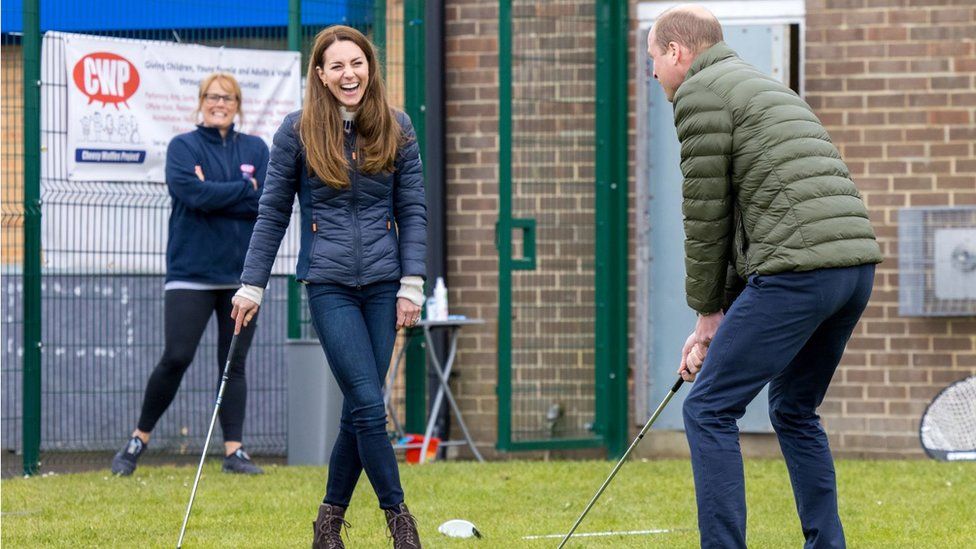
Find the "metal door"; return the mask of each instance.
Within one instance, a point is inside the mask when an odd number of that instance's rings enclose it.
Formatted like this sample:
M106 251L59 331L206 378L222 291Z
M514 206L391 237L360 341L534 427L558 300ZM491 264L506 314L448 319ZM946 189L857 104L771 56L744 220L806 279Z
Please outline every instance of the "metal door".
M680 149L673 121L673 109L649 70L641 70L643 80L638 99L639 113L645 128L638 146L642 148L643 163L638 183L646 186L639 195L647 198L639 204L638 215L644 217L638 253L644 269L646 291L639 293L646 321L637 327L644 332L643 359L648 366L647 385L636 390L646 392L642 397L652 405L662 400L675 380L683 343L694 328L696 315L687 305L685 297L684 235L681 207ZM723 25L725 42L745 60L764 72L789 82L790 25L785 24ZM738 426L742 432L772 432L768 417L767 388L748 407ZM681 404L688 390L679 393L672 404L664 410L654 426L660 429L683 429ZM649 67L647 52L643 50L641 68ZM640 43L645 46L649 28L643 28Z

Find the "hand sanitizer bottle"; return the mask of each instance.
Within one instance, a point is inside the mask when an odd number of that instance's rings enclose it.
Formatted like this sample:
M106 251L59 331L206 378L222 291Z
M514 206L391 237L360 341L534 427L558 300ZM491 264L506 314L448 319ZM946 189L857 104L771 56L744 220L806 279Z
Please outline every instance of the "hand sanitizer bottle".
M436 304L434 311L434 316L433 320L442 321L446 321L448 318L448 303L447 290L442 277L437 277L433 294Z

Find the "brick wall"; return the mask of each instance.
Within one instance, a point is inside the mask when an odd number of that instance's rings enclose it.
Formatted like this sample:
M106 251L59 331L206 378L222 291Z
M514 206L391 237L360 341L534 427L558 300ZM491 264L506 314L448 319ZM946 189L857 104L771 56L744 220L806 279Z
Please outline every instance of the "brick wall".
M808 0L806 28L806 97L826 125L848 163L864 195L887 259L879 268L874 295L821 410L835 449L841 455L882 457L921 456L917 436L918 419L930 399L948 383L976 372L976 318L905 318L898 315L897 209L906 205L976 205L976 9L969 0ZM498 203L497 4L496 0L450 0L446 8L448 234L449 274L452 311L489 320L483 328L469 330L461 337L456 395L477 441L491 445L496 441L496 385L497 254L493 239ZM631 45L630 68L636 70ZM764 440L757 447L774 450Z
M834 447L844 454L880 456L921 455L917 435L918 419L931 398L948 383L976 372L976 318L907 318L898 316L898 209L907 206L953 206L976 205L976 8L971 0L807 0L806 98L822 119L847 162L866 201L886 259L878 268L874 294L821 410Z

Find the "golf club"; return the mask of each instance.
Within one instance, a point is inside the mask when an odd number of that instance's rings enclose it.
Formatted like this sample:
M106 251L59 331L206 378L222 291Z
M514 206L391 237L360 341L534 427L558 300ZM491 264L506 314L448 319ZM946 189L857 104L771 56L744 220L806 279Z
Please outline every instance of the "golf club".
M202 453L191 492L188 505L181 529L177 546L177 549L181 549L186 529L206 456L209 448L222 399L228 379L232 359L235 355L238 339L238 333L232 337L227 357L223 370L220 384L204 447Z
M608 477L590 501L571 529L565 536L557 548L561 549L564 547L595 503L602 494L631 453L639 443L665 407L681 387L683 380L679 377L664 399L641 430L636 438L615 466Z

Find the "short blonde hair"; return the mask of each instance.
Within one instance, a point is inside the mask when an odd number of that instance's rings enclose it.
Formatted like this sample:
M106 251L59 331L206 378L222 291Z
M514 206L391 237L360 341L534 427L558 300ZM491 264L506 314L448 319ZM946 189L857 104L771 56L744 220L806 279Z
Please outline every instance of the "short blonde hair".
M706 50L724 39L721 25L715 17L704 17L691 11L680 7L667 10L659 17L654 26L654 39L659 49L666 52L669 43L675 42L688 48L696 55Z
M241 88L236 78L232 74L223 72L213 73L202 79L200 85L198 93L198 104L192 115L195 122L199 120L199 117L203 107L206 91L212 83L219 80L226 89L228 87L237 102L237 115L243 124L243 112L241 108L242 100L242 93Z

